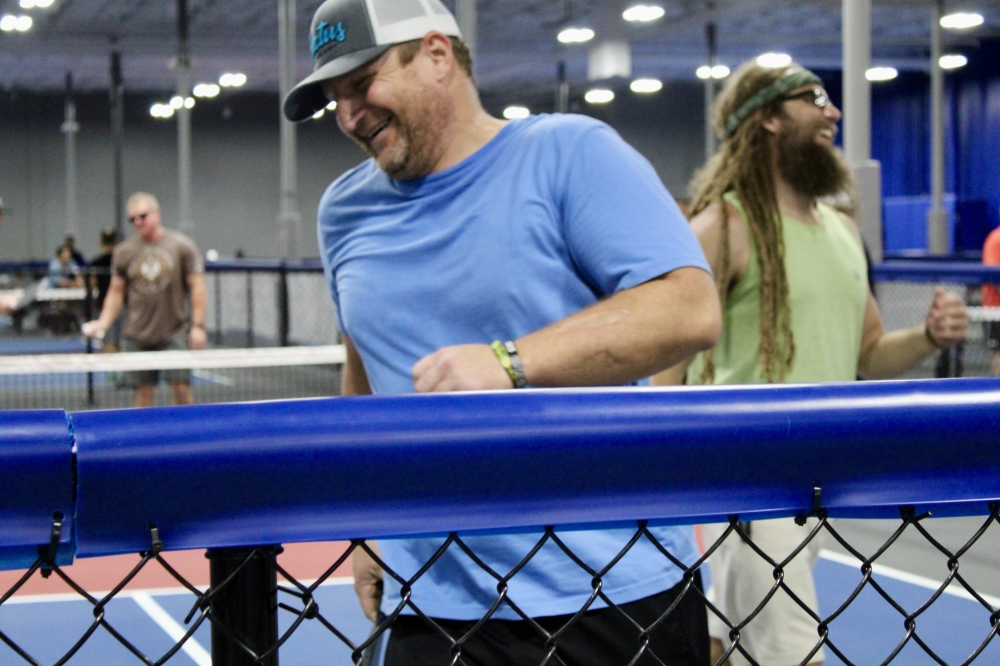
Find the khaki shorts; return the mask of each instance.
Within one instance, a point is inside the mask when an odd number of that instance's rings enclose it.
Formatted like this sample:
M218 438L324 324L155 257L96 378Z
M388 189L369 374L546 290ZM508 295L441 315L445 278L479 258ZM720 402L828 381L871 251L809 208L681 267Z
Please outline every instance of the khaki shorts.
M801 663L819 641L817 623L782 589L778 589L761 611L740 633L740 644L758 663L768 666L792 666ZM750 615L775 584L773 568L753 550L734 532L709 559L712 582L709 598L734 625ZM799 546L817 524L816 519L810 518L804 526L797 526L792 518L751 522L750 539L775 562L780 562ZM825 534L821 531L784 569L784 584L817 615L818 607L812 571L819 554L822 538ZM730 645L729 627L712 612L708 611L710 637L720 640L727 649ZM704 536L707 544L719 539L728 524L704 525ZM749 663L737 649L730 657L731 666L743 666ZM808 663L825 660L822 647Z
M171 383L180 382L189 384L191 374L189 369L173 369L167 370L128 371L123 373L123 385L130 388L135 388L142 385L156 385L161 375L166 382ZM147 345L124 336L122 340L122 352L169 351L184 350L188 349L188 331L183 329L164 343L157 345Z

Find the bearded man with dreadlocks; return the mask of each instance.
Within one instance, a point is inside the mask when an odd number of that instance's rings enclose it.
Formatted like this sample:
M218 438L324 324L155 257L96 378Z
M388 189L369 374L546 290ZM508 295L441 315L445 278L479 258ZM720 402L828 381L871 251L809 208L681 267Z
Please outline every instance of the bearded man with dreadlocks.
M722 338L714 349L659 375L656 383L703 383L728 384L851 381L857 377L886 378L904 373L938 348L950 347L964 338L968 320L963 299L937 288L924 323L905 330L886 332L866 278L866 259L855 222L817 200L852 188L850 172L833 142L841 115L814 74L796 65L774 69L747 62L736 71L716 102L713 121L722 141L719 151L692 180L692 224L713 269L724 311ZM824 657L816 621L781 588L740 634L729 660L735 666L747 663L747 656L766 666L821 663ZM739 538L728 538L711 559L716 605L734 625L748 617L774 586L773 569ZM799 526L790 518L742 524L756 545L777 562L787 557L809 535L811 525ZM820 547L816 538L784 570L784 583L815 615L817 607L812 571ZM731 626L709 613L715 660L732 646Z

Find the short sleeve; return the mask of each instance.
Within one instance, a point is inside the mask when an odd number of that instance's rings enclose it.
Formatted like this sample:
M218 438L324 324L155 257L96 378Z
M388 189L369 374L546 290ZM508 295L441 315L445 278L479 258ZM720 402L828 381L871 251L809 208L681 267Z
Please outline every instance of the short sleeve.
M566 241L573 259L584 276L602 295L633 287L678 268L695 267L710 271L702 250L687 221L649 162L606 125L595 125L580 136L564 170L561 207Z
M112 276L117 276L124 279L127 279L127 262L123 254L123 250L124 244L119 244L113 251L111 262L111 272Z
M182 264L185 275L199 274L204 273L204 265L201 254L197 247L192 240L184 237L182 244Z

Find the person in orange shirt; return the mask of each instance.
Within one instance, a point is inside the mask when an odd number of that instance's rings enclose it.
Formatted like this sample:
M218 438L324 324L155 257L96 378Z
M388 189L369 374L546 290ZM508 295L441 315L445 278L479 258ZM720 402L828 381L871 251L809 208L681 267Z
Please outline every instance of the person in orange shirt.
M995 376L1000 376L1000 321L988 321L984 323L986 342L993 352L990 364L990 375ZM983 248L983 265L1000 265L1000 226L988 235ZM983 307L1000 308L1000 290L996 284L983 284L982 289L982 303Z

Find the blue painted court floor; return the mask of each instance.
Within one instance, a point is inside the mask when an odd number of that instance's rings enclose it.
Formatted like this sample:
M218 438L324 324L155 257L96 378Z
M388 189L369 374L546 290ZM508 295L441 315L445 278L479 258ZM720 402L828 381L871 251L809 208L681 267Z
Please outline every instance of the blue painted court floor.
M87 630L93 617L86 602L56 596L15 598L0 607L0 630L43 664L54 664ZM187 628L183 623L194 599L192 594L152 590L147 592L126 592L129 596L112 601L107 608L107 620L141 651L156 659L168 651ZM858 666L882 664L905 634L902 616L872 589L867 587L843 614L831 623L831 640ZM990 632L989 613L976 601L945 593L917 621L917 633L948 664L962 663ZM297 666L349 666L351 650L317 621L305 621L281 649L281 663ZM318 589L315 596L323 616L355 643L363 641L371 627L360 611L350 579L338 579ZM857 567L825 551L815 570L822 615L831 614L862 578ZM133 666L142 662L101 627L68 663L77 666ZM876 571L875 578L899 604L912 612L933 594L928 581L890 570ZM210 629L207 622L197 630L192 641L171 660L169 664L210 666ZM892 663L904 666L920 666L937 663L911 641ZM1000 664L1000 641L994 639L974 663L978 664ZM0 666L26 663L5 644L0 643ZM281 610L280 631L285 631L295 618L292 614ZM827 648L827 664L844 664Z
M61 595L50 600L30 596L22 602L16 598L0 607L0 630L42 664L54 664L89 629L93 619L88 603L82 600L64 600ZM165 593L126 592L107 605L106 620L138 649L155 661L172 648L177 639L189 628L182 624L195 599L190 593ZM351 665L350 649L318 622L314 620L304 622L280 649L281 663L299 666ZM368 636L372 624L362 615L350 579L338 579L334 584L322 586L314 594L321 614L349 638L359 644ZM143 662L100 626L68 664L76 666L135 666ZM210 666L210 628L206 620L192 638L168 663L179 666ZM0 666L28 663L0 641ZM296 618L291 613L279 610L279 630L284 632Z

